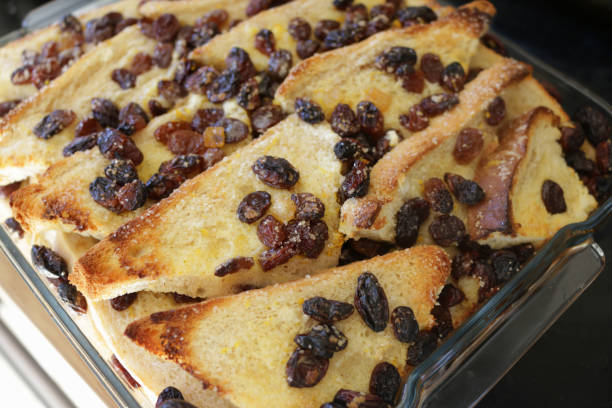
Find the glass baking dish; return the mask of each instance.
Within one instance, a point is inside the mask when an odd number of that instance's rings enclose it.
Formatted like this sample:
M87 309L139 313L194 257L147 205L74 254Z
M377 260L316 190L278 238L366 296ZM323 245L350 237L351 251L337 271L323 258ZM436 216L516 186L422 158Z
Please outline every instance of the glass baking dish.
M428 358L413 371L407 380L398 407L405 408L428 407L459 407L475 405L600 274L605 264L605 252L610 252L612 248L601 248L596 241L599 232L611 230L612 198L598 208L585 222L566 226L553 237L522 270L460 327ZM0 247L12 264L118 405L129 407L142 407L139 402L142 398L111 366L94 347L44 280L33 268L6 231L0 227ZM572 113L581 105L587 104L597 107L612 118L612 107L600 98L574 81L523 50L510 40L499 36L512 57L532 65L535 77L553 85L561 95L564 108ZM24 19L23 28L0 39L0 45L51 23L67 13L86 7L93 7L91 2L83 0L56 0L32 12ZM92 2L97 5L111 3L107 0Z

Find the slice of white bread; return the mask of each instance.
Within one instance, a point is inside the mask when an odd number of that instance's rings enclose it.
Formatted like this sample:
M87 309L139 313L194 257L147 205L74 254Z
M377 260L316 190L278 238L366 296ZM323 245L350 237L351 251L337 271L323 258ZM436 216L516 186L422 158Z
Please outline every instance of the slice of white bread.
M475 180L485 191L485 200L468 210L468 230L472 238L494 247L505 247L525 242L532 242L537 245L543 243L562 227L568 224L585 220L597 206L596 201L581 182L576 172L567 165L558 141L560 137L559 120L548 108L540 107L528 112L513 121L500 135L500 145L492 154L482 160L475 172ZM562 188L567 211L551 215L545 207L542 196L542 186L545 180L552 180Z
M238 286L246 284L260 287L274 283L296 279L319 269L336 265L343 239L338 232L339 206L334 195L341 183L340 164L333 152L333 146L340 139L326 123L312 126L292 115L267 131L265 135L251 143L200 175L186 182L170 196L102 241L79 260L71 279L83 293L94 300L114 297L125 293L146 290L162 292L176 292L192 296L207 297L230 293ZM263 273L257 260L252 268L221 277L214 275L215 268L226 261L240 256L257 258L266 248L256 236L257 223L247 224L239 220L235 210L246 195L259 190L267 191L271 197L271 205L267 213L286 223L293 218L295 207L290 197L293 192L311 192L325 204L324 220L328 227L329 235L322 253L315 260L295 255L289 262ZM280 157L289 161L300 173L299 181L289 190L268 187L256 177L251 167L257 159L265 155Z
M298 0L259 13L236 26L226 35L216 37L203 46L193 51L191 57L199 62L219 68L224 67L224 59L232 47L241 47L248 52L257 70L265 70L268 65L268 56L255 49L255 36L262 29L269 29L274 35L277 49L285 49L291 52L294 64L300 59L296 53L297 42L289 33L287 28L290 20L296 17L300 17L309 23L313 29L318 21L326 19L343 22L345 16L344 12L334 7L332 0ZM434 0L407 0L403 2L407 6L415 6L426 5L437 11L442 9ZM366 0L358 2L365 5L369 9L374 6L385 3L385 0Z
M98 147L87 151L77 153L61 160L51 166L32 183L16 191L11 197L11 205L14 216L24 229L35 233L50 229L59 229L101 239L109 234L131 219L139 215L155 202L151 199L142 207L136 210L117 214L95 202L89 191L89 185L98 177L104 175L104 168L111 162L100 153ZM146 127L131 137L143 154L143 162L136 167L141 181L145 182L158 170L161 163L175 157L169 149L155 139L154 132L160 126L170 121L189 120L198 109L209 108L213 106L204 96L191 94L166 114L153 118ZM249 125L249 119L245 111L233 101L228 101L223 106L226 116L240 120ZM225 145L221 148L227 155L250 142L252 138L248 137L241 142Z
M375 332L367 326L357 312L334 325L349 339L345 350L333 354L326 374L318 384L311 388L291 388L286 381L285 366L295 346L292 339L298 334L307 332L316 323L302 312L302 303L307 299L318 296L353 304L358 277L366 271L375 275L386 295L390 311L399 306L408 306L412 309L421 330L430 329L435 323L430 311L435 304L437 296L450 272L450 260L443 250L434 246L420 246L322 272L314 276L298 281L211 300L182 309L158 313L133 323L126 328L126 336L153 353L176 362L200 380L204 385L239 407L317 407L331 399L340 388L367 391L371 371L378 363L386 361L394 365L405 379L409 371L406 361L406 345L395 338L390 323L382 332Z
M362 198L352 198L343 203L340 230L350 238L368 238L384 241L395 241L396 214L407 199L422 196L423 183L431 177L443 178L445 172L458 173L470 179L478 162L474 160L464 165L458 165L452 154L459 131L467 127L476 127L482 131L485 144L480 154L486 154L487 146L495 143L495 128L487 125L484 119L484 112L490 102L505 90L517 85L529 72L528 67L514 60L504 59L492 67L483 71L472 81L468 83L459 95L459 103L455 108L432 120L428 128L403 141L377 163L372 170L368 194ZM458 205L454 205L456 213L465 217L465 207ZM422 236L426 236L427 228L421 227Z
M228 14L228 18L223 27L219 28L225 28L233 20L246 18L246 9L250 0L157 0L143 3L139 6L138 10L143 16L154 19L166 13L172 13L183 24L193 25L198 18L209 12L220 9L225 10Z
M440 84L425 81L425 87L422 93L409 92L402 87L402 80L375 67L374 62L379 55L393 46L409 47L416 51L418 67L424 54L431 53L438 55L444 67L453 62L459 62L466 72L479 43L479 37L486 33L488 28L489 16L495 14L495 10L491 4L485 1L477 1L467 5L439 20L426 25L420 25L381 32L357 44L313 56L295 67L276 92L276 100L287 111L293 111L296 98L310 99L320 105L328 118L338 103L346 103L354 109L359 102L366 100L373 102L384 115L385 128L400 129L405 135L409 131L400 125L399 116L424 98L433 94L446 92Z

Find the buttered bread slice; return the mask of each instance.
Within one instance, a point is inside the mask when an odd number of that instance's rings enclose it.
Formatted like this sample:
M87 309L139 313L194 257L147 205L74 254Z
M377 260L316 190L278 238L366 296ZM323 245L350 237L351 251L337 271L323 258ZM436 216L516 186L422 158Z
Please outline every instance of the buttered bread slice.
M292 115L271 129L263 136L198 176L186 182L168 198L120 228L93 248L79 260L71 279L88 297L97 300L142 290L173 292L202 297L231 293L233 287L248 285L262 286L298 278L322 268L336 266L343 237L337 232L339 208L335 194L341 182L340 163L334 156L333 147L339 138L326 124L310 125Z
M389 314L399 323L397 308L411 309L409 321L424 334L435 325L430 310L435 306L437 296L450 272L450 260L442 249L431 246L420 246L319 273L302 280L212 300L185 308L159 313L133 323L126 330L127 336L149 351L179 364L202 382L206 388L216 390L218 394L239 407L317 407L327 401L331 401L338 390L345 389L367 392L371 374L375 366L383 362L393 365L404 379L410 370L406 363L408 344L399 341L394 332L393 323L388 324ZM338 346L326 362L316 360L327 367L325 371L319 367L306 378L301 378L299 368L294 371L292 356L304 356L296 349L295 336L323 327L302 310L317 297L348 303L342 308L347 310L325 326L333 326L339 333ZM307 381L309 388L296 388L301 381ZM314 381L315 373L319 382Z

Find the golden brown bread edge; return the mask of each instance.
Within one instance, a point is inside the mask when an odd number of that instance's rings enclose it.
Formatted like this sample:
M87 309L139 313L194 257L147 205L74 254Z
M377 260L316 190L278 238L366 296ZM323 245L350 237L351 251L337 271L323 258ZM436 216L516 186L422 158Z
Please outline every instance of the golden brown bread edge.
M242 19L246 18L246 8L251 0L156 0L154 1L148 1L140 4L138 10L143 16L154 19L166 13L174 14L182 24L186 24L193 25L198 18L207 13L219 9L223 9L228 13L229 17L224 24L224 28L233 20Z
M370 373L376 364L386 360L396 366L405 379L411 368L405 364L407 345L396 340L389 323L383 331L375 333L364 322L356 310L350 317L334 324L348 337L348 346L331 357L326 376L313 388L292 388L286 384L285 365L295 347L293 336L305 332L316 323L303 314L301 305L304 300L316 296L352 303L358 276L367 271L376 276L387 297L390 311L399 306L411 306L421 330L430 329L435 323L430 311L435 304L437 296L450 272L450 261L444 250L434 246L418 246L342 267L331 269L302 280L211 300L185 308L158 313L130 324L125 332L128 337L154 354L176 362L201 381L205 387L216 390L218 394L238 406L259 407L279 406L294 407L316 406L333 399L334 394L342 387L366 392Z

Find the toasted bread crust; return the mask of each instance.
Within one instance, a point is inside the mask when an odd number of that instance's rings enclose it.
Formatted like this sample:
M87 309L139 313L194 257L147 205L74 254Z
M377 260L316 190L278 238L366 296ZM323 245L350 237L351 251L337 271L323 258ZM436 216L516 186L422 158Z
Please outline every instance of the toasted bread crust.
M193 25L198 18L211 11L219 9L225 10L229 17L220 28L224 28L233 20L246 18L245 10L250 0L234 0L230 1L224 0L157 0L143 3L138 7L138 11L144 16L149 18L154 19L165 13L172 13L183 24Z

